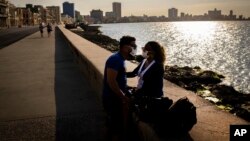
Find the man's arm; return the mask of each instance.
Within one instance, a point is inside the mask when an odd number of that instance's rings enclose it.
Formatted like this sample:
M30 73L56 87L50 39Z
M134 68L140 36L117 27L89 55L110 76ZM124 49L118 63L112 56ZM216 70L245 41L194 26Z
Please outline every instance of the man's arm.
M107 68L107 81L109 86L114 93L118 95L117 96L121 98L125 97L124 93L122 91L119 87L118 83L117 83L116 79L118 72L115 70L111 68Z

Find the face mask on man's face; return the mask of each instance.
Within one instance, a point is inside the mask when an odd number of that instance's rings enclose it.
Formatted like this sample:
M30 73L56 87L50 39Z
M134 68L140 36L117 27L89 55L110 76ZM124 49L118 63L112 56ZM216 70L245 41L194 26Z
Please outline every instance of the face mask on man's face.
M148 58L148 51L143 51L142 55L144 59L145 57L145 59Z
M130 55L135 56L137 52L137 50L133 48L132 47L132 52L131 50Z

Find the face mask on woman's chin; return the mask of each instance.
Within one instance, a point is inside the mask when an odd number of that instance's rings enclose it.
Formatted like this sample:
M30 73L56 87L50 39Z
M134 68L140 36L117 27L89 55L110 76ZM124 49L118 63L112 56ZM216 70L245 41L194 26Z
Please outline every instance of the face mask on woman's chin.
M142 55L143 57L143 58L147 59L148 57L148 51L143 51Z

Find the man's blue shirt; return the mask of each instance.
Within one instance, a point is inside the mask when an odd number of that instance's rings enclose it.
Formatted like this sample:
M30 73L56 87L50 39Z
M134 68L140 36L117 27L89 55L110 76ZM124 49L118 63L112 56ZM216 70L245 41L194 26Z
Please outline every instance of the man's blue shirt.
M126 75L125 60L121 54L119 53L121 52L116 52L108 58L105 65L104 76L104 81L103 96L110 96L114 95L114 93L109 86L107 80L107 68L113 69L114 70L118 72L116 79L116 80L118 84L120 89L124 92L126 91L126 86L127 82Z

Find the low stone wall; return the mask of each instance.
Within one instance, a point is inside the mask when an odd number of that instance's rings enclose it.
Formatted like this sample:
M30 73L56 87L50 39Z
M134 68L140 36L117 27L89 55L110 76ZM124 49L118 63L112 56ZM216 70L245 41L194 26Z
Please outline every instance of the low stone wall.
M62 26L58 26L59 30L64 36L65 38L68 42L76 58L75 60L79 65L81 70L87 78L89 81L90 85L93 89L98 94L98 98L102 99L101 98L103 79L103 74L106 58L111 55L111 53L101 48L95 44L88 41L66 29Z

